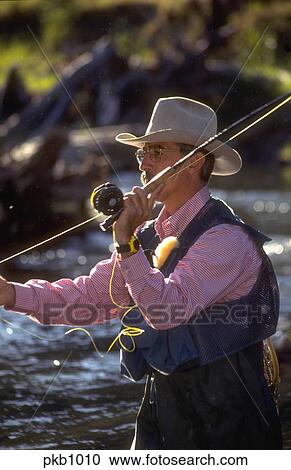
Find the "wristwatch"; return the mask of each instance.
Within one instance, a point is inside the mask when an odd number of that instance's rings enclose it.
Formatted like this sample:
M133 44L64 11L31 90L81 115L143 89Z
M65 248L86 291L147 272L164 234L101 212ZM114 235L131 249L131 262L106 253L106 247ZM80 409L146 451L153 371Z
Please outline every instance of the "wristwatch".
M116 252L120 254L123 253L131 253L133 254L138 252L140 245L140 243L138 239L135 235L132 235L129 240L128 243L120 245L117 243L115 244Z

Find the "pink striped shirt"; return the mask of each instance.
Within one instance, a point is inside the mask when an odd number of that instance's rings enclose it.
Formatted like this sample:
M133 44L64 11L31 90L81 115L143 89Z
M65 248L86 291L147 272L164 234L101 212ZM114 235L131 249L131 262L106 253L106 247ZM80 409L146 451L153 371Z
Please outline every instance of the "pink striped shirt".
M167 279L158 269L151 267L145 255L141 249L135 254L121 261L117 260L112 285L112 297L119 306L128 306L132 298L139 307L148 323L156 329L169 329L187 321L194 313L214 303L221 303L236 299L248 293L256 281L261 263L261 257L255 245L248 235L241 227L224 224L209 229L201 236L180 261L173 272ZM109 294L109 284L116 255L115 251L111 258L100 262L93 268L88 276L81 276L75 279L62 279L52 283L42 280L33 279L24 284L14 283L16 291L16 303L13 310L29 314L32 319L38 322L53 325L86 325L100 323L121 315L127 310L113 304ZM190 199L170 217L164 207L156 220L155 227L161 240L170 235L179 236L187 225L205 204L210 196L208 186L205 186Z

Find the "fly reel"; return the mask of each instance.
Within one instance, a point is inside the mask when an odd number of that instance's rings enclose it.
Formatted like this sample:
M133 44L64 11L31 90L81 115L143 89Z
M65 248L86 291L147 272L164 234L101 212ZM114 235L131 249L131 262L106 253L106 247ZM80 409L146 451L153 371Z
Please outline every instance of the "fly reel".
M115 185L107 182L95 188L92 192L90 199L91 204L94 209L99 212L103 214L109 216L102 224L100 224L101 229L105 231L111 228L114 222L119 216L123 209L123 194L121 190Z

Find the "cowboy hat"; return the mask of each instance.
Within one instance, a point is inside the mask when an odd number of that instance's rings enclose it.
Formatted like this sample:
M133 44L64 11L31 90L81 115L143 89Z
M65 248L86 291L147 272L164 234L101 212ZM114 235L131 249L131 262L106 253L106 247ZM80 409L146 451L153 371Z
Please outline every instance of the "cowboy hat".
M144 135L139 137L129 133L122 133L117 135L115 139L119 142L128 145L142 148L145 143L158 142L172 142L193 145L193 147L198 146L217 134L217 119L216 114L213 109L203 103L184 97L166 97L158 100L155 106L148 126ZM242 165L242 161L239 153L227 145L222 143L219 139L216 139L204 148L213 154L215 158L214 166L212 174L224 176L235 174L239 171Z

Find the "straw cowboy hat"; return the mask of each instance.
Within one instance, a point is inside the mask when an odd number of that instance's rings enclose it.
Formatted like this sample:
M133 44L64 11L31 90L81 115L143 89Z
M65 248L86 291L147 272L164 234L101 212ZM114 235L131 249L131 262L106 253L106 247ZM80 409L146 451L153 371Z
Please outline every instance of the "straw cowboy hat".
M122 133L115 136L118 142L136 147L143 147L145 143L158 142L171 142L188 144L194 147L202 144L217 133L217 119L216 114L212 108L200 102L188 98L180 97L168 97L166 98L160 98L155 105L148 127L144 135L139 137L129 133ZM220 140L217 139L207 145L206 150L210 151L215 157L215 162L212 174L224 176L235 174L239 171L242 165L242 161L240 155L228 145L223 144Z

